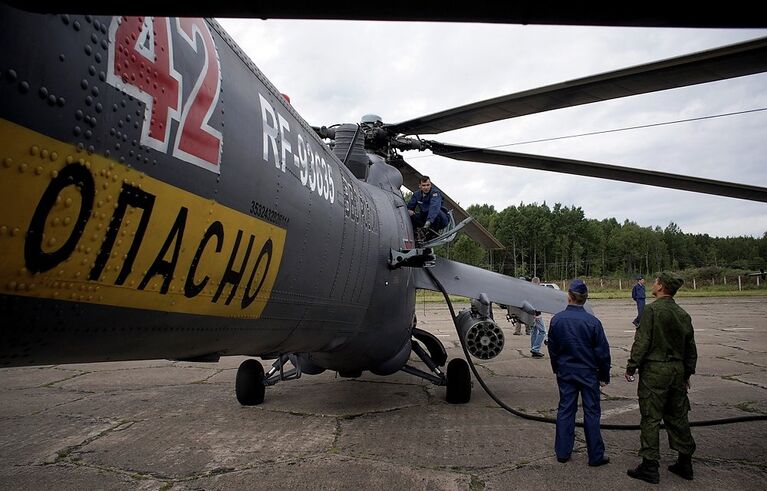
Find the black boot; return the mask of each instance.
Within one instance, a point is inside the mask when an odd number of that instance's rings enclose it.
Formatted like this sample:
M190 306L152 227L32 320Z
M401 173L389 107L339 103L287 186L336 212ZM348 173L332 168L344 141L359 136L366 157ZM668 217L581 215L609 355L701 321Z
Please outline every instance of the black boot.
M693 470L691 458L691 455L679 453L678 455L678 459L676 463L668 466L668 470L676 474L685 479L689 480L693 480Z
M643 458L642 463L634 469L627 470L627 475L633 478L645 481L646 482L655 484L659 483L659 465L658 461L650 460Z

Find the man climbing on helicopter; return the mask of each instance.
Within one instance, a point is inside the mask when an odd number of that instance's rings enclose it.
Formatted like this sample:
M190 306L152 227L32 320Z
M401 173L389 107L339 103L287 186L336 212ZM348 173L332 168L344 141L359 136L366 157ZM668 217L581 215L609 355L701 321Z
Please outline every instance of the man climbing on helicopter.
M422 176L419 180L419 189L412 196L407 206L412 223L418 237L425 240L431 237L436 237L442 229L448 225L449 221L447 211L442 205L443 199L441 191L431 183L429 176Z

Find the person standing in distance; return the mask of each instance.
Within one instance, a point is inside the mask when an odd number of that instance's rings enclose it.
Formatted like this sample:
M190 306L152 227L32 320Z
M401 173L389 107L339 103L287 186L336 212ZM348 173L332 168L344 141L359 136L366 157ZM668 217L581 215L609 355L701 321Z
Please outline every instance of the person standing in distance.
M584 417L584 429L588 455L588 466L600 466L609 463L600 429L601 408L600 403L600 388L610 383L611 356L608 342L601 322L593 315L587 312L583 306L588 297L588 288L582 280L576 278L570 285L568 292L568 304L565 310L554 315L550 324L548 348L553 372L556 374L560 397L557 414L555 444L555 451L558 462L564 463L570 459L574 444L575 415L577 410L578 395L581 395Z
M636 283L632 290L632 299L636 302L638 314L632 323L637 328L641 320L645 306L645 300L646 296L645 291L645 282L644 277L640 275L635 277Z
M534 358L543 358L544 354L541 352L541 348L544 343L544 340L546 336L545 323L544 323L541 311L536 310L534 313L534 323L531 330L531 356Z
M536 310L534 313L534 325L530 328L531 340L531 349L530 351L533 358L542 358L545 356L541 352L541 347L543 344L546 337L546 333L545 324L543 320L541 312ZM532 284L540 286L540 278L536 276L531 279Z
M689 314L676 304L673 297L683 284L683 278L665 270L659 274L652 286L652 295L657 299L647 307L637 330L624 376L628 382L633 382L635 373L639 370L638 397L641 415L640 454L643 462L634 469L626 470L630 477L652 483L659 483L659 431L661 419L665 424L670 447L678 452L678 461L668 467L669 471L689 480L693 479L692 455L696 448L690 429L688 418L690 407L688 396L690 376L695 373L697 354L693 328Z

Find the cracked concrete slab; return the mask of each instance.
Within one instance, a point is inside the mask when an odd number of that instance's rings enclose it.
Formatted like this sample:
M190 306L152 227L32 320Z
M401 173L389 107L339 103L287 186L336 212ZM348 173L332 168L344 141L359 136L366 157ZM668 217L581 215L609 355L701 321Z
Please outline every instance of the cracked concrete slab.
M25 367L4 369L2 373L3 377L2 390L24 389L32 387L40 387L57 383L75 376L80 375L85 372L66 366L59 366L55 367Z
M703 376L729 377L756 372L765 372L767 369L758 367L730 358L726 355L716 355L709 358L710 363L706 366L698 369L696 375ZM704 354L698 356L707 356Z
M721 427L701 427L693 429L697 447L704 450L697 453L700 458L719 460L743 463L747 463L755 467L760 467L764 470L767 459L767 423L763 422L749 422ZM748 438L743 438L743 432L747 432Z
M463 473L435 470L421 466L416 461L410 466L394 464L385 461L336 455L329 455L321 459L310 459L288 463L276 463L272 465L219 474L182 483L173 489L185 490L278 489L357 490L370 489L444 490L448 491L469 490L471 483L471 476ZM316 476L324 476L320 482Z
M202 382L216 373L216 369L204 368L169 366L163 367L134 367L122 369L118 368L88 372L54 384L64 389L83 391L108 391L115 388L119 390L129 390L137 388L143 388L151 384L159 386L189 384Z
M639 434L635 431L602 431L611 463L603 468L588 468L583 430L577 429L573 459L566 464L557 463L553 453L554 425L521 419L500 409L475 381L471 403L451 406L444 401L445 389L403 373L383 378L366 373L360 379L343 379L330 372L268 387L264 405L242 408L233 396L236 370L245 357L227 357L216 363L158 360L0 369L0 489L126 489L179 490L206 489L455 489L475 491L486 489L640 489L647 486L629 479L624 471L638 463ZM693 317L700 358L691 393L691 421L767 413L767 298L718 298L680 300ZM685 482L664 469L675 457L661 432L661 483L667 489L729 488L734 489L767 489L767 421L694 428L696 481ZM530 414L555 417L558 395L549 360L529 357L529 336L513 336L510 324L500 319L507 341L506 350L496 359L483 361L478 368L490 388L509 405ZM612 383L602 390L603 424L638 424L639 418L635 384L626 383L622 376L632 339L633 302L626 300L594 301L594 310L605 326L613 358ZM447 309L439 304L418 305L419 327L429 330L445 343L450 358L462 355Z
M268 465L274 462L292 461L328 451L335 440L336 424L335 419L296 415L267 410L245 411L235 407L225 412L204 416L200 410L166 417L133 422L106 434L100 438L80 447L71 453L71 458L93 467L129 470L139 475L168 480L188 479L196 476L256 465ZM130 451L140 448L141 452Z
M35 387L30 389L7 391L0 392L3 402L0 406L0 419L13 418L38 414L42 412L49 411L59 406L74 402L84 397L84 395L76 393L54 389L47 387Z
M453 406L441 401L426 408L408 408L401 411L357 418L341 422L341 434L336 445L340 453L407 464L415 456L400 451L404 441L418 441L417 461L426 467L465 471L491 468L519 458L517 446L523 444L527 458L536 455L548 455L551 443L543 439L520 438L522 434L535 432L540 426L534 422L517 420L511 415L498 408L479 407L475 405Z
M503 491L541 489L553 489L566 491L587 490L601 491L654 489L654 486L628 478L624 475L627 469L636 467L639 461L635 455L622 452L610 453L611 461L607 466L592 468L585 465L585 455L579 456L564 464L556 462L543 461L510 469L482 480L486 491ZM730 489L762 491L767 483L763 471L734 463L718 462L695 462L696 479L692 481L686 481L667 470L667 463L671 463L670 456L663 455L659 472L661 489L668 490ZM555 485L551 479L552 469L562 477Z
M128 475L110 470L104 470L76 465L59 463L45 465L11 468L0 468L0 490L7 491L22 489L38 490L55 488L61 490L80 490L95 489L119 491L140 490L155 490L161 487L162 483L152 480L138 480ZM20 482L24 484L19 487Z
M733 378L721 377L693 377L689 394L691 404L724 405L736 405L745 401L755 401L758 407L767 412L767 399L765 399L765 388ZM761 378L761 383L765 384L765 379Z
M83 443L98 437L118 424L113 421L102 418L85 417L71 414L39 414L35 415L0 420L0 460L3 469L33 466L57 462L68 457L74 449Z
M207 411L218 412L229 410L234 392L231 387L220 385L196 384L170 386L157 386L127 391L114 391L98 393L76 393L82 396L57 408L58 411L74 414L108 417L115 420L145 420L155 418L169 418L180 417L194 412ZM199 401L205 401L204 405Z
M297 401L291 390L282 391L286 386L276 385L273 401L269 406L272 410L319 416L327 416L348 417L367 414L387 412L410 407L427 405L429 397L423 384L393 384L388 382L369 380L341 380L334 382L332 390L337 394L332 398L323 397L331 388L328 384L306 385L302 390L306 396ZM343 390L336 392L336 387Z

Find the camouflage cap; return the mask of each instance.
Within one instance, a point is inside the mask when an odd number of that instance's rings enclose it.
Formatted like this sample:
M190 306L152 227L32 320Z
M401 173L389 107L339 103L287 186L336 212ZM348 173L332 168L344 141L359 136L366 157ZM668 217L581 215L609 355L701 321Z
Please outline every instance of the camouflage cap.
M679 288L684 284L684 280L678 275L672 272L668 271L664 271L658 274L658 281L667 289L670 295L675 295Z

